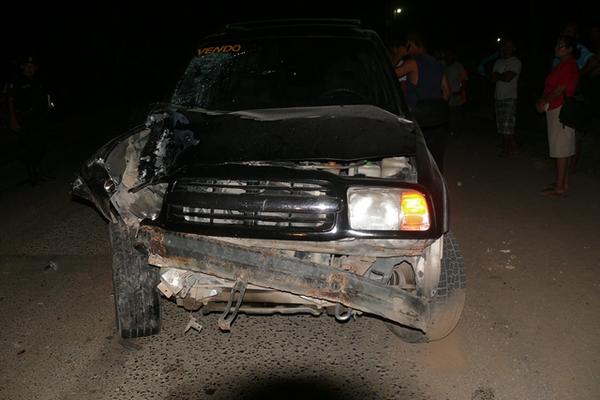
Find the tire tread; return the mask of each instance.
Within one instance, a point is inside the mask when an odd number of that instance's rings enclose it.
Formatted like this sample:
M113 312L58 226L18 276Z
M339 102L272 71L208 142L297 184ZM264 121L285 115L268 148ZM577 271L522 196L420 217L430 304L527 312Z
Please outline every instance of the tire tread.
M160 280L159 269L148 265L146 257L134 248L134 236L122 221L116 224L111 223L109 228L113 260L113 285L117 328L123 338L131 338L149 336L160 332L160 295L156 287Z

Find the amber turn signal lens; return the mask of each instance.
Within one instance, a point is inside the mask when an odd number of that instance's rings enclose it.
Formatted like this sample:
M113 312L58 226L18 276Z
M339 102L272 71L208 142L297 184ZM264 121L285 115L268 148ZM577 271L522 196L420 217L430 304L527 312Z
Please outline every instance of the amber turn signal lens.
M430 221L427 202L424 195L417 192L410 192L408 193L403 193L401 201L401 225L400 229L406 231L424 231L429 229L430 225Z

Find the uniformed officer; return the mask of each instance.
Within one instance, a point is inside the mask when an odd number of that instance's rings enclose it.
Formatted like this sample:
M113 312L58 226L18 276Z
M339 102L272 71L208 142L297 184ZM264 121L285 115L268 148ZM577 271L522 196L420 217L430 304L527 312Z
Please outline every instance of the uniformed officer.
M41 164L47 148L47 129L48 115L51 104L49 95L37 74L39 66L34 57L28 55L20 64L20 73L16 80L9 85L8 97L9 123L10 129L18 135L18 140L23 152L23 160L27 169L28 180L31 185L35 185L46 177L41 173Z

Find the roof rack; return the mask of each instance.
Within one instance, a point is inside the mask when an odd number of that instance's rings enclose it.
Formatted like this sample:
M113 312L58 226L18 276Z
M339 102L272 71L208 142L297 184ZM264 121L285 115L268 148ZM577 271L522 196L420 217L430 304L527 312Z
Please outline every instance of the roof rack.
M242 30L254 28L262 28L286 25L339 25L357 27L361 27L361 21L357 19L346 19L324 18L297 18L295 19L281 19L263 20L243 22L233 23L228 24L224 27L229 30Z

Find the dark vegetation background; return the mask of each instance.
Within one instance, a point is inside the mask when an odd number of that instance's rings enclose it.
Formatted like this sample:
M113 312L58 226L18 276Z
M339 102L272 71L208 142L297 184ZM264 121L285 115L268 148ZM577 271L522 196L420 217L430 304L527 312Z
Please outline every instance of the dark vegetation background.
M477 73L477 64L496 50L496 37L512 37L517 45L517 55L523 62L520 90L518 136L523 146L541 154L545 152L545 123L543 117L535 112L534 101L541 92L544 79L550 69L556 37L566 22L575 20L580 24L581 42L588 43L589 27L599 24L600 16L590 2L576 1L557 8L542 2L529 0L522 1L508 0L501 3L478 2L396 1L387 0L364 2L339 1L269 2L200 2L132 3L82 2L67 4L48 2L39 4L17 3L3 5L0 14L0 83L3 87L18 70L18 59L25 54L36 54L42 65L41 73L52 89L57 107L54 118L63 119L90 113L100 118L108 110L129 122L140 118L149 103L167 99L179 76L194 53L199 40L230 22L273 18L324 17L357 18L376 31L386 41L410 31L423 33L433 54L452 47L470 73L468 119L484 129L493 128L493 84ZM585 155L582 159L582 169L598 173L600 140L598 133L586 135ZM396 16L393 10L400 7L404 11Z

